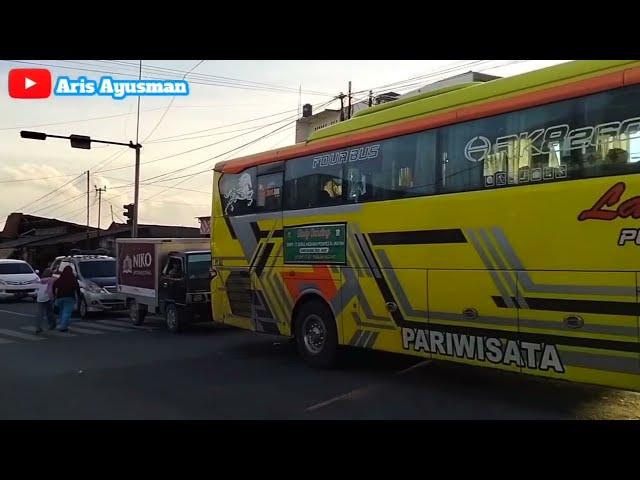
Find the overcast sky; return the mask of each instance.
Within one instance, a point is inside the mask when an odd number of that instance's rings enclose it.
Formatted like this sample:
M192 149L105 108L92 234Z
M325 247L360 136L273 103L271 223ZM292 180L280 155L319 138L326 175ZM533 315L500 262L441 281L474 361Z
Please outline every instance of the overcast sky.
M142 144L140 223L198 226L196 217L210 215L212 173L187 176L212 167L216 161L293 144L295 136L294 123L299 103L325 104L342 91L346 93L350 79L353 92L373 90L404 92L446 77L472 70L500 76L509 76L559 63L564 61L488 61L456 60L440 61L286 61L143 61L143 78L181 79L183 74L196 67L190 76L190 96L183 97L141 97L139 139ZM11 68L49 68L54 78L61 75L99 80L104 74L116 79L137 78L137 60L111 61L72 61L31 60L27 63L0 60L0 86L2 102L0 123L0 229L8 214L14 211L86 223L86 175L71 181L86 170L91 170L91 186L106 187L102 204L101 228L111 223L111 205L117 222L124 204L133 202L134 151L125 147L93 145L91 150L71 149L68 141L52 139L41 141L20 139L19 130L28 129L61 135L79 134L98 139L126 142L136 139L137 96L115 101L109 97L52 97L42 100L17 100L8 95L7 75ZM230 155L225 153L279 128L283 128L261 140ZM91 193L91 224L96 227L98 206ZM160 178L154 177L201 162L200 164ZM40 200L35 200L70 181L66 186ZM229 125L269 115L273 116L238 125ZM340 103L335 101L325 106L335 109ZM237 88L251 81L253 88ZM171 177L184 177L148 185ZM356 93L356 99L365 97L366 93ZM172 73L158 68L177 70Z

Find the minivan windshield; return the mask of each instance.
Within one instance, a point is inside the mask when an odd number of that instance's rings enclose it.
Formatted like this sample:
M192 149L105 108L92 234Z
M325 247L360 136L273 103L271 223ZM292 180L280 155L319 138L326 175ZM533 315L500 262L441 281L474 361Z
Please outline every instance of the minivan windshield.
M30 266L26 263L0 263L0 274L29 274L34 272Z
M83 277L88 278L111 277L116 277L116 260L92 260L90 261L85 261L79 262L79 270Z

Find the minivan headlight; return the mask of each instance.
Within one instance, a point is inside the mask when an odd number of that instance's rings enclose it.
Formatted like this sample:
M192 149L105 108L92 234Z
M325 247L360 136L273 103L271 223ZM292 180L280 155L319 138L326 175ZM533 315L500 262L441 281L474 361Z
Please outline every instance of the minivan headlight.
M103 291L102 287L92 282L87 281L85 284L85 289L90 292L93 293L102 293Z

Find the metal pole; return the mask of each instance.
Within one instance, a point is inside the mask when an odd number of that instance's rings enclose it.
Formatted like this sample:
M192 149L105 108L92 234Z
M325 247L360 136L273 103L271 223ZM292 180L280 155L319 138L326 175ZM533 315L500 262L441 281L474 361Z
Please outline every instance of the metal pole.
M99 248L100 233L101 207L101 197L102 189L96 189L96 190L98 194L98 221L97 242L97 247Z
M139 210L138 206L139 202L139 186L140 164L140 152L141 146L138 144L134 147L136 152L135 169L135 184L134 203L134 207L132 227L132 238L137 238L138 234L138 214Z
M89 249L90 247L90 173L88 169L86 173L87 175L87 190L86 205L87 209L86 213L87 219L87 237L86 248Z
M352 106L351 102L352 98L351 93L351 81L349 81L348 86L348 117L346 118L350 119L352 114L351 112Z
M97 241L97 248L99 248L100 235L101 205L101 195L103 191L106 191L106 187L100 188L96 187L96 191L98 194L98 220Z

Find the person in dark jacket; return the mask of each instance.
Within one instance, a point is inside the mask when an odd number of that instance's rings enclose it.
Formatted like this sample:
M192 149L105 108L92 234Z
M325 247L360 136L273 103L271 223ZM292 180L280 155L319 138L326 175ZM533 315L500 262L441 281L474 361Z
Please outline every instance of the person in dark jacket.
M53 284L53 290L55 298L55 304L59 312L59 317L58 330L64 332L68 331L70 318L77 300L81 297L80 287L71 267L66 265L61 275Z

